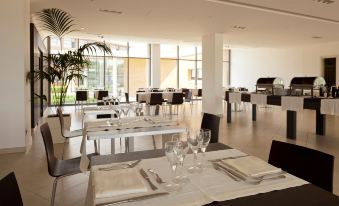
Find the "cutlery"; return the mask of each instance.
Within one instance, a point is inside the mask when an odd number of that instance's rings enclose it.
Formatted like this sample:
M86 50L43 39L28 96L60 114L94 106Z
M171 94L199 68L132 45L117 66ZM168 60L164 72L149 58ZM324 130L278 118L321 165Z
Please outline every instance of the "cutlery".
M145 171L144 169L140 169L139 171L141 175L149 184L152 190L157 190L158 189L151 181L149 177Z
M95 206L108 206L120 204L124 203L140 201L140 200L144 200L157 197L169 194L168 192L160 192L162 193L157 193L151 194L135 197L130 198L122 200L114 201L115 202L105 203L98 204Z
M221 158L209 160L211 162L218 162L224 160L231 159L235 159L243 157L250 156L246 154L246 155L235 156L223 158Z
M240 181L240 179L235 176L231 173L225 169L221 167L217 164L213 164L214 169L215 169L222 172L223 173L227 175L232 179L236 181Z
M147 170L154 175L155 175L156 179L156 182L160 184L167 183L165 182L161 179L161 177L154 171L156 170L150 169Z
M259 184L264 181L273 180L283 179L287 177L286 176L282 174L280 174L280 175L268 177L266 178L250 177L247 177L245 182L252 184Z
M141 159L134 162L130 163L125 163L111 166L111 167L100 168L97 170L103 171L107 171L119 169L133 168L134 167L141 162Z

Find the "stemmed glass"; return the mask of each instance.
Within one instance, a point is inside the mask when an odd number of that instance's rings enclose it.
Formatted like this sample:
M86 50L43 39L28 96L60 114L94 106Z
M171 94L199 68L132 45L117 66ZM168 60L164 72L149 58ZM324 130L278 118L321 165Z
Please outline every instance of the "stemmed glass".
M187 142L189 146L189 147L192 151L194 156L194 165L189 167L188 170L191 173L200 173L202 172L202 168L199 166L198 161L198 151L200 146L199 137L200 133L199 131L197 132L189 132L187 138Z
M189 180L184 171L184 161L189 148L187 143L180 140L180 135L178 134L176 134L172 136L172 141L173 141L177 142L177 146L175 150L175 152L178 158L178 163L179 167L177 169L177 174L174 179L173 181L177 183L187 183Z
M114 110L118 118L118 125L119 125L123 124L121 122L121 113L122 115L121 105L115 105L114 108Z
M130 108L128 107L130 106L124 105L126 106L121 106L121 110L124 115L127 116Z
M165 185L165 186L168 191L174 191L180 188L180 185L174 182L177 167L179 162L178 159L178 157L176 153L178 152L177 144L178 143L174 141L170 141L165 143L165 153L168 160L170 164L172 178L170 179L173 180Z
M198 136L199 146L200 149L202 153L203 158L203 162L206 162L206 156L205 151L206 153L206 149L210 141L211 137L211 130L209 129L201 129L200 131L200 135Z

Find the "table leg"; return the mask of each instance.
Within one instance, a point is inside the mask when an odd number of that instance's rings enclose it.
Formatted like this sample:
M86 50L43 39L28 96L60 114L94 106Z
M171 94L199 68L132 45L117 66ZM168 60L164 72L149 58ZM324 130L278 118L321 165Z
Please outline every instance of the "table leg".
M316 110L316 134L321 135L325 135L326 133L326 115L320 113L320 110Z
M252 104L252 121L256 121L257 115L257 105L256 104Z
M227 123L231 123L231 114L232 110L231 112L232 108L231 107L231 103L227 102Z
M130 152L134 152L134 137L128 137L128 151Z
M293 111L287 110L287 138L292 139L296 139L297 122L297 115L296 111Z
M112 138L111 141L111 154L115 154L115 138Z

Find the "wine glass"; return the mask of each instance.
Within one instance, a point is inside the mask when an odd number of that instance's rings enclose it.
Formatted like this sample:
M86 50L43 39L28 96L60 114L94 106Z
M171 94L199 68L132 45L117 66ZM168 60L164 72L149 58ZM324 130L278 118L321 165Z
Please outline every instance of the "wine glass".
M128 107L130 106L125 105L123 106L121 106L121 110L124 115L127 116L130 108Z
M123 124L121 122L121 113L122 115L121 105L115 105L114 108L114 110L118 118L118 125L119 125Z
M202 168L201 167L198 163L198 151L200 146L199 141L199 137L200 133L199 131L197 132L189 132L187 138L187 142L189 147L192 151L194 156L194 164L188 168L188 171L191 173L198 173L202 172Z
M167 183L165 186L168 191L174 191L180 188L180 185L174 182L176 171L178 164L178 157L176 153L178 152L176 146L177 148L177 142L173 141L170 141L165 143L165 154L170 164L172 179L171 177L171 182Z
M204 163L205 161L206 163L205 159L206 161L206 153L205 155L206 149L210 141L211 137L211 130L209 129L201 129L200 131L200 135L198 136L199 146L200 149L202 153Z
M174 179L173 181L176 183L185 183L189 182L189 180L184 170L184 161L187 153L189 149L188 145L186 142L180 141L180 138L179 141L176 141L177 144L175 150L175 154L176 154L178 159L178 163L179 167L177 169L177 174Z

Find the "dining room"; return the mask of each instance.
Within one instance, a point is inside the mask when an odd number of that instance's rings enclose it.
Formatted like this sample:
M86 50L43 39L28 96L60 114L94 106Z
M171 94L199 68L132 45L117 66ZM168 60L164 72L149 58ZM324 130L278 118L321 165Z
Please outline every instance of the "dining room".
M0 140L0 206L33 206L37 205L68 206L152 205L219 206L276 205L339 206L339 200L339 75L336 69L339 52L339 2L335 0L266 1L224 0L113 0L73 0L28 0L20 2L4 0L0 8L2 53L0 57L3 69L0 84L4 89L0 112L2 134Z

